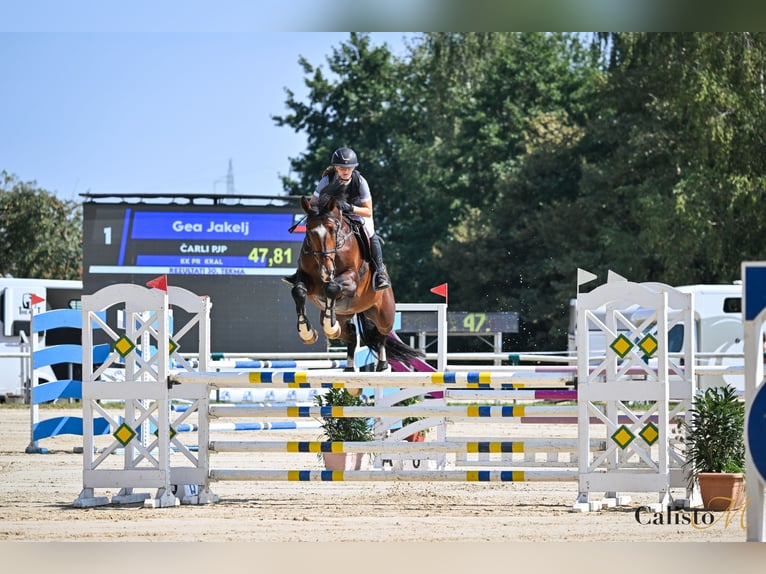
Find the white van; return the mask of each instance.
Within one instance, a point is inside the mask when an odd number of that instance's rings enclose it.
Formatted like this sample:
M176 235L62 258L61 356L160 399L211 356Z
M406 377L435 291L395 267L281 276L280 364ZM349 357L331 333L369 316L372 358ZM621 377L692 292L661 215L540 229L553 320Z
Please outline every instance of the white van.
M731 284L688 285L676 287L679 291L694 294L694 334L696 341L697 365L742 365L744 361L743 353L742 294L741 283ZM699 388L703 389L713 386L732 384L740 391L744 391L744 375L706 375L699 378ZM687 332L685 325L679 324L672 328L668 335L669 353L680 352ZM570 304L570 313L568 335L568 354L577 354L576 337L576 299L571 299ZM594 327L590 337L590 344L591 353L598 354L606 349L603 333ZM636 305L624 311L625 316L636 322L640 317L643 310Z
M30 377L29 346L30 324L33 306L33 295L44 300L45 310L68 308L79 309L82 292L82 282L73 280L31 279L0 277L0 403L9 400L24 400ZM57 329L48 335L47 344L81 344L80 329ZM41 382L65 378L69 378L65 373L55 373L55 365L53 369L47 367L40 370Z
M694 311L696 346L698 358L697 365L744 365L744 334L742 318L742 284L738 282L734 284L710 285L693 285L677 287L680 291L694 294ZM699 389L729 384L744 392L744 375L711 375L699 377ZM680 351L680 342L677 349L671 344L670 352Z

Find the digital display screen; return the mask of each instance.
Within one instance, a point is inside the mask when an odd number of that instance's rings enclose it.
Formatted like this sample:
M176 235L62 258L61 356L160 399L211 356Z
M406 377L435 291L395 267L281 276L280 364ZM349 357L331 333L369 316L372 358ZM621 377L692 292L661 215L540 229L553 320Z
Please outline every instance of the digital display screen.
M289 229L305 215L299 206L278 206L129 203L104 203L87 200L84 204L83 286L85 294L94 293L105 286L117 283L144 284L160 275L167 275L168 283L211 298L211 351L226 353L304 352L326 350L326 340L320 334L320 340L311 346L303 344L296 333L296 312L289 288L280 278L295 271L306 228L299 226L291 233ZM309 304L307 310L313 322L320 312ZM196 327L187 337L196 337Z
M298 228L293 234L287 230L302 216L291 211L250 212L230 206L212 209L195 206L182 210L173 207L161 209L148 205L94 205L95 215L85 227L91 249L86 266L89 274L109 274L120 272L155 275L283 275L285 270L296 266L303 235Z

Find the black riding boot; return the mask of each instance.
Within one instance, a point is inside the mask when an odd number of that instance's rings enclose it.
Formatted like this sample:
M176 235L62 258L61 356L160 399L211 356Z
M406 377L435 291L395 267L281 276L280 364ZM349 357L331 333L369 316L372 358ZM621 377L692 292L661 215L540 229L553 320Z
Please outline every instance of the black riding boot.
M283 277L282 276L281 280L291 286L295 286L297 279L298 271L296 270L292 275Z
M389 288L391 285L382 257L382 251L379 238L376 234L370 237L371 258L376 268L376 271L373 276L373 286L376 291L383 290Z

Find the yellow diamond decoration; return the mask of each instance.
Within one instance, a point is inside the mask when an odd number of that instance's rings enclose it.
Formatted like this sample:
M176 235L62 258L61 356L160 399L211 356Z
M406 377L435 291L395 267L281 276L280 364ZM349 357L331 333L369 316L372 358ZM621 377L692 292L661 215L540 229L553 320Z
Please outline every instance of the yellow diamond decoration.
M178 432L173 428L172 424L169 428L170 439L172 440ZM158 431L159 433L159 429L158 428L154 430L153 435L158 437L159 436Z
M651 421L639 432L639 436L650 446L654 444L658 440L659 436L658 428Z
M122 358L124 358L131 352L135 349L134 343L127 337L123 335L117 340L113 344L113 349L119 353Z
M647 334L642 340L638 342L638 346L644 353L647 358L651 357L658 348L658 344L656 339L652 334Z
M620 358L624 358L632 348L634 345L624 334L620 334L612 343L609 347L618 354Z
M615 432L611 437L620 448L624 449L635 439L635 435L624 425L622 425Z
M115 431L113 435L123 446L127 446L128 443L136 436L136 432L130 427L123 422Z
M169 355L173 355L177 350L179 346L172 338L168 340L169 344Z

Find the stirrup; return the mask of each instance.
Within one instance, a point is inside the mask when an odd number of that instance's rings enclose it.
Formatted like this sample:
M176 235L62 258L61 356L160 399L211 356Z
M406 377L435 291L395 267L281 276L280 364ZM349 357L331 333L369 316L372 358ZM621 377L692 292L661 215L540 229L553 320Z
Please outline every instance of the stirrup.
M375 271L373 278L373 286L375 291L379 291L384 290L391 287L391 283L386 274L384 269L384 271Z

